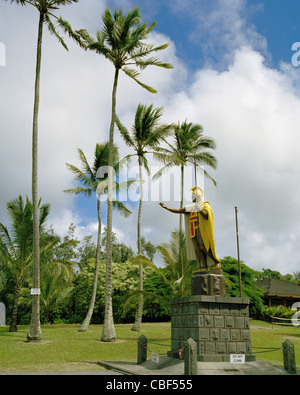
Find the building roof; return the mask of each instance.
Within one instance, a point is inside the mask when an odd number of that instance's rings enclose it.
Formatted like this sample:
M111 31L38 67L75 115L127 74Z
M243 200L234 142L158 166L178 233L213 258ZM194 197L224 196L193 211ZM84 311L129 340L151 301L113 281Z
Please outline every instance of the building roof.
M261 280L256 283L257 286L263 290L265 296L278 296L295 297L299 297L300 299L300 286L299 284L281 280L270 278L266 278L262 280Z

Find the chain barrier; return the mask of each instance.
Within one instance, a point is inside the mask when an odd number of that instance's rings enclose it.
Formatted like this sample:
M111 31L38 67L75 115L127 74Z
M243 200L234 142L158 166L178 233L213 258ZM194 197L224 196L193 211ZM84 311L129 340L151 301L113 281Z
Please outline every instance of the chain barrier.
M146 344L142 343L139 341L136 342L142 346L142 347L148 351L153 354L157 354L159 356L167 356L167 353L156 353L148 347L147 348ZM179 356L179 357L182 361L184 358L184 348L180 348L178 349L169 351L172 353L178 352ZM166 347L171 347L171 345L169 344L164 344L152 342L148 342L148 344L151 344Z
M260 351L254 353L256 354L265 353L269 352L273 352L283 350L283 348L274 348L258 347L252 347L252 349L259 349L268 350L266 351Z

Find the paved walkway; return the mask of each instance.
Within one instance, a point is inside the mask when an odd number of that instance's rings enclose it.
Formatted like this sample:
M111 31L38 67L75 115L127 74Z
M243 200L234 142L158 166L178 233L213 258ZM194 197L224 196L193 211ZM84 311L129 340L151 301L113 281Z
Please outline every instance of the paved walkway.
M182 361L167 357L160 357L160 361L158 364L149 360L139 365L135 362L117 361L110 361L108 362L102 361L98 364L108 369L114 369L125 374L138 375L184 375L184 362ZM239 365L226 362L210 363L212 362L198 362L198 375L288 375L288 372L281 368L261 361L254 362L249 362Z

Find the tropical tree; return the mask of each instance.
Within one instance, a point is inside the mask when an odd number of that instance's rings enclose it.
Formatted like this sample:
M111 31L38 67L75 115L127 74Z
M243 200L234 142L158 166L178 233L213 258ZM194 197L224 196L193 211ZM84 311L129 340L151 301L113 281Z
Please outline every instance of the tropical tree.
M197 124L189 123L186 121L182 123L174 126L174 141L170 143L165 141L169 148L158 147L154 156L157 160L161 161L164 165L153 177L154 180L158 179L166 171L175 165L176 166L180 166L181 172L181 201L180 208L183 208L184 182L184 167L190 164L194 165L195 173L195 182L197 185L196 169L202 165L207 165L215 169L217 165L217 161L214 155L206 150L214 150L216 147L214 140L208 137L203 136L203 129L201 125ZM201 171L216 185L215 181L204 169L200 167ZM180 226L180 230L182 230L182 226Z
M191 290L191 282L192 272L197 269L198 264L196 261L188 260L187 257L186 242L185 233L178 230L175 230L171 235L171 239L169 243L164 243L156 247L156 248L162 259L164 264L164 270L157 266L149 259L144 256L140 256L136 257L131 260L132 264L141 263L147 267L152 268L161 277L167 289L171 289L172 297L185 297L190 296ZM159 295L153 292L147 292L143 291L143 296L149 300L160 300L161 305L165 306L169 305L170 299ZM139 292L132 292L124 304L124 311L126 312L139 295Z
M86 157L82 150L78 149L79 158L80 160L82 169L70 164L67 164L68 169L72 172L75 178L82 186L66 190L63 192L74 194L83 194L88 197L90 197L96 193L98 194L97 205L98 227L96 255L94 279L92 294L89 308L86 317L78 331L83 332L87 332L94 309L96 296L98 276L100 262L101 248L102 221L101 216L101 196L107 189L107 168L109 161L109 146L108 142L103 144L97 144L94 153L94 161L93 166L90 166ZM131 214L124 204L114 199L113 203L113 207L119 210L120 213L126 217ZM116 173L119 167L119 160L118 149L115 145L112 152L113 156L113 166ZM126 184L123 183L115 185L115 188L126 187L130 186L130 181ZM105 178L100 178L101 176L99 169L104 169L102 176Z
M137 7L125 14L120 10L115 9L113 16L107 8L102 16L103 24L103 28L97 31L96 39L92 38L86 30L76 32L85 40L86 48L104 56L113 64L115 70L112 94L112 103L111 120L109 134L109 159L108 192L107 229L108 230L107 245L106 274L106 289L105 316L101 339L106 342L114 341L116 337L113 319L112 302L112 241L111 237L112 231L112 202L113 176L112 172L113 160L114 128L116 116L116 99L119 75L121 70L128 76L151 93L155 93L156 90L146 85L136 78L140 75L138 70L142 70L150 66L156 66L169 69L173 67L170 64L164 63L157 58L152 56L153 53L160 51L168 47L168 44L157 46L143 42L143 40L146 40L156 24L156 21L149 26L145 23L141 22L139 9Z
M143 198L143 175L142 170L144 166L149 176L150 172L146 155L150 153L148 149L152 150L160 144L163 138L167 137L170 133L171 129L171 125L161 124L159 122L163 113L163 108L153 108L153 105L148 106L139 104L136 112L134 125L133 125L131 135L125 126L121 124L120 120L116 116L116 122L120 132L127 146L134 150L136 154L128 155L128 158L136 155L138 159L140 187L140 198L137 225L137 239L138 255L142 255L141 219ZM139 283L140 297L139 305L137 310L135 322L131 330L135 331L139 331L142 320L143 306L143 265L140 263L140 279Z
M72 281L75 274L74 267L78 263L69 259L75 255L74 248L79 242L73 239L65 237L62 243L60 237L53 234L53 232L41 232L40 260L41 262L40 268L41 276L41 290L40 299L44 314L44 320L45 324L49 323L51 312L53 312L56 303L66 298L73 288L73 284ZM30 288L21 288L21 294L20 303L24 303L28 304L31 299L30 292ZM32 277L28 281L28 285L32 286Z
M32 271L33 249L33 206L27 196L25 202L20 195L18 198L7 203L7 211L11 221L11 234L7 227L0 223L0 254L1 264L5 266L13 277L15 285L14 305L11 320L9 331L13 332L17 331L17 319L20 294L23 284L30 276L30 268ZM39 209L39 231L42 230L50 211L50 204L44 204Z
M53 12L63 6L79 2L77 0L10 0L21 6L32 5L39 13L38 33L36 63L35 90L34 97L33 121L32 138L32 193L33 215L34 255L33 276L34 282L32 287L40 289L40 272L39 249L39 234L38 183L38 120L40 100L40 83L41 67L42 50L43 28L45 23L49 31L57 38L64 48L69 50L62 36L58 33L57 29L51 19L52 17L59 27L66 33L80 44L80 39L79 35L73 32L69 23L65 20L54 15ZM39 295L34 295L32 301L32 319L30 329L26 339L36 341L42 338L40 323L40 302Z

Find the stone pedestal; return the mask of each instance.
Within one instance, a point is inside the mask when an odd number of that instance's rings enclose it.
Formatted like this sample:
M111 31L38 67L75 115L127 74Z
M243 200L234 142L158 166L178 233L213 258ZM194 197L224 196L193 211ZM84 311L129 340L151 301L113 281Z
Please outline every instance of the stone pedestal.
M194 272L192 277L191 284L191 295L221 296L225 297L226 293L226 288L225 279L222 273L223 273L221 269L212 269L208 271L201 270Z
M172 350L167 355L177 358L179 357L178 350L184 347L186 341L191 337L197 344L197 357L198 361L217 362L230 362L230 354L245 354L246 362L255 361L256 357L252 354L250 333L249 316L249 299L241 298L231 298L219 296L196 295L189 297L176 299L171 302L172 307L171 320L172 325L171 334Z

